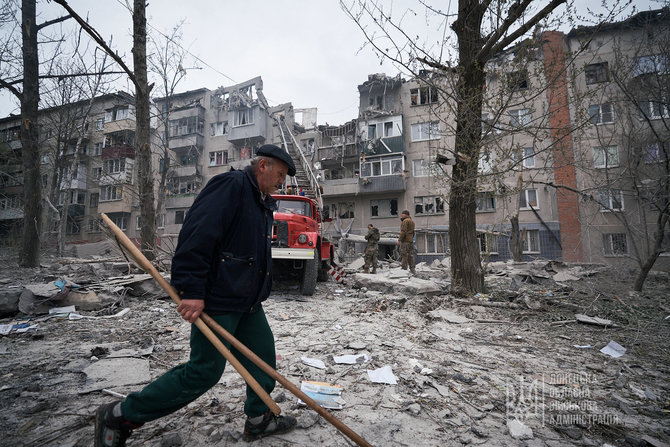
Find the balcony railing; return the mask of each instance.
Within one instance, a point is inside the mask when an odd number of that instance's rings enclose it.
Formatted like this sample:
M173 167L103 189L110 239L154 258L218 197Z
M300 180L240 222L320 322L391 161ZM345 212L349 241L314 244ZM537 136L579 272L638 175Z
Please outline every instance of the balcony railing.
M318 153L318 159L323 161L324 160L337 160L345 158L358 158L359 155L358 148L355 144L350 144L345 146L323 147L319 148Z

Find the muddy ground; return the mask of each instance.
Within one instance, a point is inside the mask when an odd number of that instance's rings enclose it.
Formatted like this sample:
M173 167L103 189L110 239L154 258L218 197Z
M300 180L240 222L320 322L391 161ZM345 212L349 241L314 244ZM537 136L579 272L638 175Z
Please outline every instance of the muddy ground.
M652 274L642 294L628 294L633 276L597 266L578 269L579 274L557 284L550 274L515 274L528 266L507 264L488 269L486 294L460 299L447 293L448 270L421 266L417 277L437 285L433 290L407 287L413 281L392 265L385 265L376 276L350 272L345 285L331 281L319 284L313 297L302 297L292 283L279 280L264 307L276 338L279 372L299 386L302 380L319 381L341 386L343 407L332 414L374 446L444 446L449 445L532 446L666 445L670 437L670 284L668 273ZM150 289L122 286L113 291L115 303L67 316L37 315L27 321L19 314L1 319L0 324L26 323L37 326L27 332L0 335L0 446L92 446L93 414L98 405L115 399L102 388L126 395L187 358L189 324L180 319L170 298ZM229 365L220 383L188 407L136 430L128 446L242 446L244 385L241 379ZM272 395L285 413L298 417L298 429L249 444L261 446L343 446L355 444L312 410L298 404L295 397L278 385ZM105 263L76 267L52 263L41 269L21 270L7 261L0 272L3 288L50 282L66 276L74 282L116 275ZM367 372L389 366L397 384L374 383ZM337 364L332 356L368 354L369 361L361 364ZM618 359L599 351L612 340L627 350ZM575 321L575 313L608 320L604 326ZM313 367L304 358L324 361L325 369ZM551 264L533 264L536 272L551 270ZM114 384L115 376L129 376L125 385Z

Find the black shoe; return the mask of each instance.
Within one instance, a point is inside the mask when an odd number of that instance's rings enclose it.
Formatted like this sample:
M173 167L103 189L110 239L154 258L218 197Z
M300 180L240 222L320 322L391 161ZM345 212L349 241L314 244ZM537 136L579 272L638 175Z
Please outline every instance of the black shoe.
M263 420L255 425L248 420L245 423L243 439L246 441L251 441L275 434L285 433L293 429L296 424L296 419L291 416L281 416L275 415L269 411L263 415Z
M113 416L113 408L120 403L118 401L108 404L101 405L96 411L95 424L95 430L94 447L125 447L127 438L132 434L132 430L139 427L144 424L137 424L126 421L122 416Z

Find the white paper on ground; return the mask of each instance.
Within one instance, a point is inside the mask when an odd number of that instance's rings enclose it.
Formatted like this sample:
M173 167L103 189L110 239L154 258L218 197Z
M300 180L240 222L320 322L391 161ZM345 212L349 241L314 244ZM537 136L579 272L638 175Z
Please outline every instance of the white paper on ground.
M326 369L324 362L318 359L311 358L305 357L301 357L302 362L307 365L317 368L322 369Z
M366 354L362 353L362 354L351 355L333 356L335 363L342 364L362 364L367 362L370 360L370 356Z
M600 352L608 355L614 358L618 358L624 355L627 349L625 348L614 341L610 341L607 345L600 350Z
M384 383L393 385L397 384L397 380L393 373L390 365L386 365L382 367L375 370L367 370L368 376L371 381L375 383Z

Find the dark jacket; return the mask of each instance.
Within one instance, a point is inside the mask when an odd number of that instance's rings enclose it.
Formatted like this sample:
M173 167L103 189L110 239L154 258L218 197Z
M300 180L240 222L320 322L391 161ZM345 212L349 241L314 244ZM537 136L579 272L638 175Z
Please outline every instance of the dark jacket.
M178 244L172 261L171 282L182 299L205 299L205 312L214 315L230 311L255 312L269 295L272 283L271 239L272 235L273 213L276 201L268 194L263 201L252 167L239 171L231 171L213 177L196 198L187 215L178 238Z
M380 240L380 234L378 229L374 227L371 227L365 237L367 241L367 248L377 248L379 240Z

